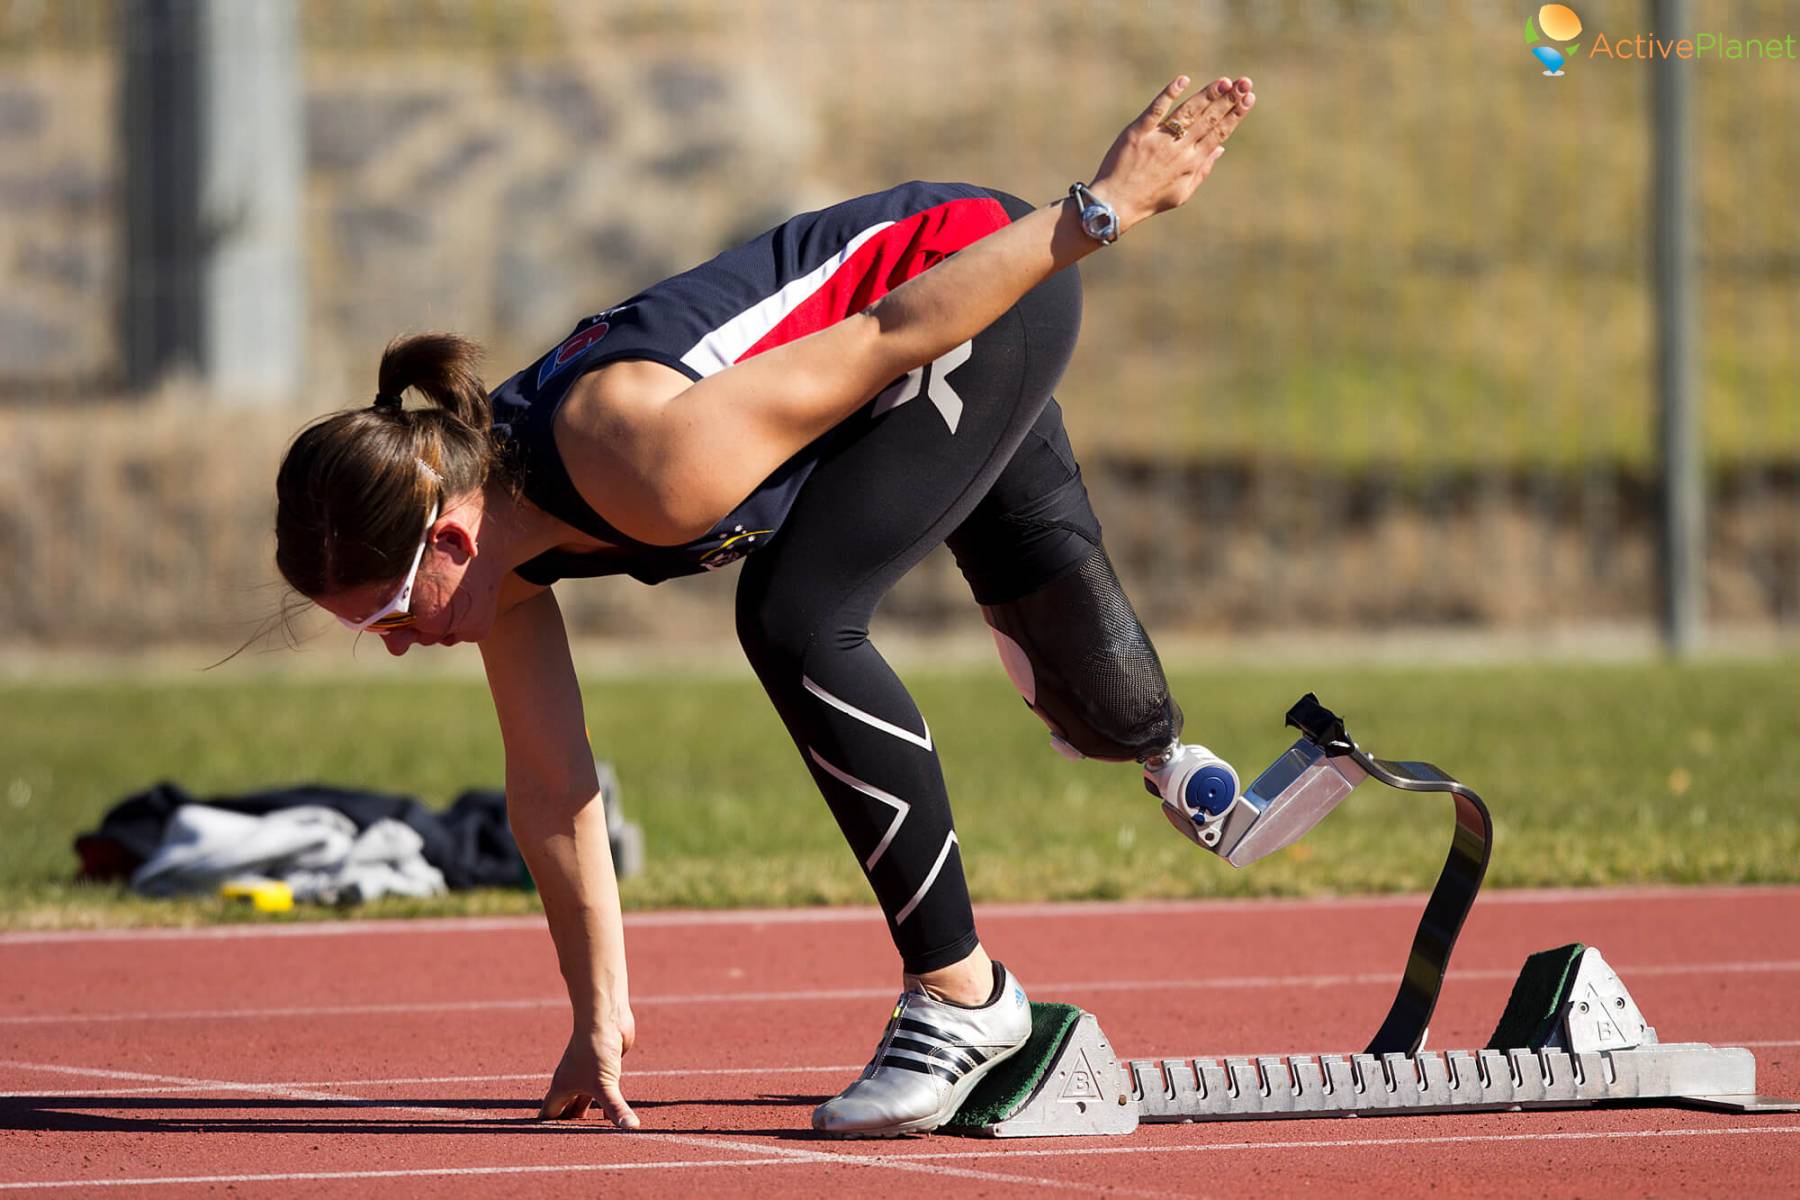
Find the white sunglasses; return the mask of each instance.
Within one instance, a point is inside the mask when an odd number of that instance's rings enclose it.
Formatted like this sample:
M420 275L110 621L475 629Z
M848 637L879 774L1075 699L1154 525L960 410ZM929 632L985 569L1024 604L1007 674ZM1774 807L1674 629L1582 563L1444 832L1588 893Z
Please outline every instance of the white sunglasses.
M372 615L358 622L339 616L340 624L356 632L371 631L383 633L411 625L415 618L409 609L413 588L429 538L430 531L439 514L439 505L434 502L426 522L424 531L408 572L400 588L391 601Z

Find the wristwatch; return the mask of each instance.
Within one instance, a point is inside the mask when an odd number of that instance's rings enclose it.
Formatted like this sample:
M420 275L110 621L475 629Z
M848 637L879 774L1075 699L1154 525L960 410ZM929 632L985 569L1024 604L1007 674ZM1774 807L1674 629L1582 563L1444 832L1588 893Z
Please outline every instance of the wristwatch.
M1087 234L1103 244L1109 245L1117 241L1120 233L1119 221L1113 208L1093 194L1084 182L1075 182L1070 186L1069 195L1076 201L1082 227Z

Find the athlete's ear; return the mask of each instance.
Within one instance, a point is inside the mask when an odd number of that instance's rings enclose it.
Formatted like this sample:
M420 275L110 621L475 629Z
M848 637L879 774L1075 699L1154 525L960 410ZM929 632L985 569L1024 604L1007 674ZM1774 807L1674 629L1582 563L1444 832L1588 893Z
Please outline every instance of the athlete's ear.
M456 566L465 566L476 552L476 540L471 529L457 514L440 517L431 534L431 545L440 553L445 554Z

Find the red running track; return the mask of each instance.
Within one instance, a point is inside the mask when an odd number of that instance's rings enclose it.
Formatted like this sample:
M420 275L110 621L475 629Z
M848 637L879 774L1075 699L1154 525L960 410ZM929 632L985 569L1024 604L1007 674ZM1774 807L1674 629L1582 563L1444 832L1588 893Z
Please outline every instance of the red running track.
M1342 1196L1800 1195L1800 1114L1732 1115L1648 1108L1146 1127L1131 1138L996 1142L936 1136L867 1144L815 1139L809 1109L852 1077L877 1040L898 978L880 916L872 909L639 915L628 922L639 1039L626 1082L644 1131L532 1120L569 1020L546 932L532 919L350 923L157 932L0 934L0 1194L284 1196L815 1195L1065 1194L1286 1196L1319 1184ZM1415 897L1305 901L999 906L981 910L983 937L1037 998L1073 1001L1098 1013L1115 1046L1131 1058L1356 1050L1386 1011L1422 900ZM1764 1092L1800 1097L1800 888L1493 893L1480 900L1463 936L1431 1035L1436 1048L1482 1045L1518 967L1527 953L1575 939L1602 947L1664 1038L1750 1046Z

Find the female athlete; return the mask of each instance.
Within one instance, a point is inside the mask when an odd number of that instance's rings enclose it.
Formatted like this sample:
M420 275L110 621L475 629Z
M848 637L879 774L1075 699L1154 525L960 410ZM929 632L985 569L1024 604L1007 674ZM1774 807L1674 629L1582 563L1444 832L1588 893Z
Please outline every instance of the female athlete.
M569 646L551 585L562 578L626 574L649 584L745 559L736 598L739 640L878 897L903 964L903 993L868 1069L813 1116L827 1134L877 1136L932 1129L947 1120L980 1076L1024 1044L1030 1024L1024 989L979 943L933 737L902 684L867 639L867 623L885 592L936 545L947 541L993 631L1009 674L1067 754L1140 764L1173 823L1196 840L1193 801L1235 794L1236 776L1202 747L1186 744L1157 656L1113 574L1052 394L1073 349L1081 310L1076 262L1192 196L1255 101L1249 79L1219 79L1189 96L1186 76L1173 80L1116 139L1090 181L1043 209L979 186L915 182L793 218L755 240L581 321L561 344L489 393L474 371L475 348L448 334L401 338L382 356L374 405L324 417L297 436L278 472L277 563L288 583L353 629L377 632L396 656L416 645L479 643L504 742L509 819L540 892L573 1009L574 1030L542 1104L543 1118L580 1117L594 1101L617 1126L639 1125L621 1090L621 1059L635 1041L619 900Z

